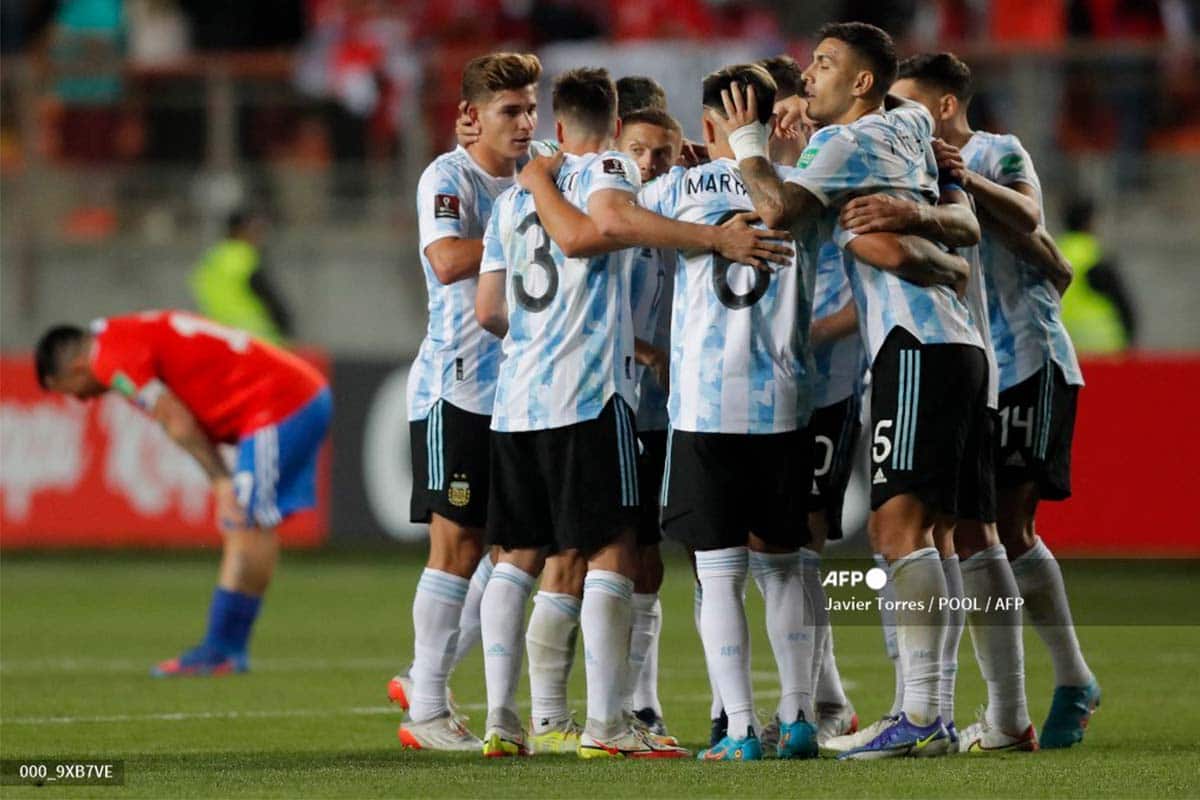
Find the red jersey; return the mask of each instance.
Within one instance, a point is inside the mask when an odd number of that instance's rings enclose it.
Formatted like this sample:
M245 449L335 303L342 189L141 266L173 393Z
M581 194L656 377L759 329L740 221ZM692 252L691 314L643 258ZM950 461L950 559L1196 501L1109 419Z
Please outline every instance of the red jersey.
M327 385L321 374L297 356L200 316L180 311L153 311L98 320L93 325L94 342L90 356L92 370L99 380L150 411L163 386L176 395L190 410L213 441L231 443L291 415Z

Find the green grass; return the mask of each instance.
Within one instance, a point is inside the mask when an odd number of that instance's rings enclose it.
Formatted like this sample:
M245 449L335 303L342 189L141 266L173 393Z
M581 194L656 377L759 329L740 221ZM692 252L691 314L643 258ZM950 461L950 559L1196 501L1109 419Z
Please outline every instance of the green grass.
M1200 734L1200 628L1193 626L1081 627L1079 637L1104 689L1104 704L1082 746L1066 751L996 757L845 763L831 761L716 765L695 763L580 763L573 757L540 757L515 763L486 763L477 756L401 752L394 735L399 716L384 703L384 683L410 656L412 590L421 565L416 552L347 556L286 555L258 626L251 674L214 680L153 681L145 668L199 638L216 560L204 555L74 556L5 555L0 571L0 757L125 759L125 787L3 787L4 797L291 797L750 797L755 796L1156 797L1197 795L1196 742ZM665 588L661 691L670 728L692 747L707 738L707 690L698 641L692 626L690 573L682 562L671 562ZM893 680L876 625L846 625L836 628L837 661L864 722L888 706ZM1040 725L1053 684L1044 648L1031 632L1026 638L1031 712ZM756 683L763 711L771 707L772 663L761 625L761 600L750 592ZM1073 580L1079 598L1136 596L1155 587L1134 577L1123 586L1119 572ZM456 672L453 689L479 726L484 695L478 650ZM968 641L963 643L958 698L958 721L967 723L984 694ZM584 710L581 661L571 684L574 706Z

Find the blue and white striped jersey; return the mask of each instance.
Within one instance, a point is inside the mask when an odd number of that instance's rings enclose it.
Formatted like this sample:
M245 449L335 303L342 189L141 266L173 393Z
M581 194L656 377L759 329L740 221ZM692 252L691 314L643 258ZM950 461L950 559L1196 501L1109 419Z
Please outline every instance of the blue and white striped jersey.
M632 409L635 403L635 371L631 292L632 248L590 258L567 258L542 228L531 194L515 186L499 196L485 236L481 273L505 269L509 330L505 336L491 429L506 432L550 429L595 419L614 394L620 394ZM613 151L582 156L567 155L555 181L567 200L586 213L590 196L600 190L619 190L634 195L641 184L638 169L628 157Z
M914 103L883 114L869 114L847 125L831 125L816 132L801 157L798 169L787 178L808 190L828 208L838 209L856 195L884 193L919 202L936 203L938 198L938 172L931 144L933 123L928 111ZM970 312L949 287L920 287L888 272L847 257L848 273L866 346L872 361L891 330L900 325L923 343L958 343L982 347L982 340L971 319ZM834 240L843 248L855 237L839 226L835 230Z
M1069 385L1083 385L1083 380L1075 351L1061 318L1061 299L1051 283L1034 267L1017 258L996 236L985 229L979 248L987 289L991 335L998 364L1000 390L1011 388L1040 370L1050 360L1061 368ZM1040 183L1029 155L1015 136L975 132L960 152L968 169L998 184L1010 187L1020 182L1034 187L1041 202Z
M814 367L814 404L817 409L840 402L850 395L861 392L864 375L868 365L860 334L856 331L850 336L812 348ZM814 290L813 321L819 320L837 312L854 300L844 262L848 257L833 241L827 241L819 250Z
M651 248L636 248L633 263L632 292L634 337L667 351L670 344L671 299L675 252ZM667 392L649 370L639 365L637 369L638 397L636 423L638 431L666 430L669 422L667 410Z
M812 408L812 367L807 350L813 279L812 265L800 251L791 263L772 273L759 272L750 266L732 263L712 252L677 254L672 310L669 412L671 428L694 432L765 434L792 431L807 424ZM689 169L676 167L647 186L639 196L639 204L661 215L693 223L720 224L735 213L754 210L736 163L730 159L720 159Z
M424 251L429 245L443 238L482 239L496 196L514 183L513 176L497 178L484 171L462 146L435 159L421 175L417 192L420 255L428 296L428 329L409 374L407 394L409 420L424 419L439 398L475 414L491 414L501 354L500 341L479 326L475 317L475 298L478 281L474 276L445 286L439 281Z
M967 283L964 300L980 333L987 362L988 372L987 407L998 411L999 380L998 363L991 337L986 282L980 256L980 247L977 245L969 248L962 248L957 251L970 265L970 273Z

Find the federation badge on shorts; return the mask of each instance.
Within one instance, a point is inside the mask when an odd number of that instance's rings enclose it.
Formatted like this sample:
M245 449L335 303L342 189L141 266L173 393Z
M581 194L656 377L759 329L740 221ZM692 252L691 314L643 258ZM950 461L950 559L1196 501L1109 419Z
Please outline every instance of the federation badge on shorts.
M460 202L457 196L449 194L437 194L435 197L435 211L434 215L436 219L446 218L455 219L460 219Z
M466 476L461 474L454 474L448 488L448 500L451 505L457 507L465 507L469 503L471 494L469 482L466 480Z

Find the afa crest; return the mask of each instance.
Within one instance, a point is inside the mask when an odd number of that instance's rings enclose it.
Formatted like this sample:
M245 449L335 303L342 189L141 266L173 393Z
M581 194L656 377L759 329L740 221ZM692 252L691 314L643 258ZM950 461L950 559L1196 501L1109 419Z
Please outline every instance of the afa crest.
M448 488L448 500L450 504L456 507L463 507L468 505L471 496L470 485L465 475L459 474L454 474Z

